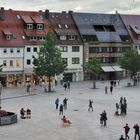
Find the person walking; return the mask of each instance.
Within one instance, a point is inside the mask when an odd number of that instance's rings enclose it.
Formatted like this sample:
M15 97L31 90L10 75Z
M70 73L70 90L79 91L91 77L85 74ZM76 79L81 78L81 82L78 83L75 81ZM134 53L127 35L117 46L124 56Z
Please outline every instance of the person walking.
M59 115L63 115L63 104L61 104L59 108Z
M137 135L138 136L138 140L140 140L140 137L139 126L140 125L136 124L132 127L135 129L135 133L134 140L136 140Z
M129 139L128 133L129 133L130 128L126 122L126 125L123 127L125 132L125 140L127 140L127 137Z
M67 104L68 98L64 98L63 103L64 109L67 109Z
M122 134L119 140L125 140Z
M113 90L113 86L111 84L110 88L110 92L112 95Z
M67 88L67 83L65 81L64 86L65 91Z
M90 111L90 108L93 112L93 100L89 99L89 106L88 111Z
M107 114L105 110L104 110L102 114L102 117L104 126L106 126L107 116Z
M21 107L20 111L21 119L25 119L26 117L25 116L25 112L26 112L23 107L22 109Z
M31 110L28 108L26 112L27 114L26 118L29 119L31 118Z
M108 91L108 86L105 86L105 92L107 95Z
M70 82L68 80L67 85L68 89L70 89Z
M58 97L55 101L56 109L58 109L59 105L59 99Z

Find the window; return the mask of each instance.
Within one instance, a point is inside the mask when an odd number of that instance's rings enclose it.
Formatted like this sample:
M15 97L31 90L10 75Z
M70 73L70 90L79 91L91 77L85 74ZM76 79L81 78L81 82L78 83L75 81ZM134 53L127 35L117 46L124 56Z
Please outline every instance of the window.
M33 29L33 24L27 24L27 29Z
M73 58L72 59L72 64L79 64L79 58L77 57Z
M89 47L89 53L99 53L99 47Z
M66 24L65 23L65 28L68 29L68 25Z
M61 29L62 28L60 24L58 24L58 27Z
M11 40L11 35L6 35L6 39L9 40Z
M62 58L65 65L66 64L67 66L68 62L68 59L66 58Z
M7 53L7 49L5 49L4 48L3 53Z
M60 40L66 40L66 36L60 36Z
M43 30L43 24L37 24L37 29L39 30Z
M79 46L72 46L72 52L79 52Z
M37 47L35 47L34 50L34 52L37 52Z
M61 46L59 47L61 52L67 52L68 51L68 47L66 46Z
M13 67L13 60L10 60L10 67Z
M27 59L27 65L30 65L31 64L31 60L29 59Z
M32 49L28 47L27 50L27 52L30 52L31 50Z
M20 60L18 58L16 61L16 67L20 67Z
M13 49L10 49L10 53L13 53Z
M106 53L107 51L107 47L101 47L101 51L102 53Z
M17 53L20 53L20 49L17 49Z
M69 40L75 40L75 36L69 36Z
M7 65L7 64L6 60L3 60L3 66L6 67Z
M113 25L93 25L93 26L95 30L95 31L100 32L115 32L115 29Z

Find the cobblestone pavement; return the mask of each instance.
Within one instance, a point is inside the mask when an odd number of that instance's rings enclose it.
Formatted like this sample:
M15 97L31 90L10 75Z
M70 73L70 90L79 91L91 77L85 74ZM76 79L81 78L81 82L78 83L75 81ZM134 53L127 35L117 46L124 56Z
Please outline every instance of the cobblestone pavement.
M71 83L71 89L65 91L63 87L58 84L54 92L50 93L44 93L42 87L38 87L32 90L30 95L26 93L26 87L18 88L4 88L2 95L2 108L8 111L12 111L18 114L18 123L12 125L4 126L0 126L0 140L118 140L121 134L124 134L123 126L128 123L130 127L130 140L134 139L134 132L133 125L137 122L140 126L140 86L134 87L126 87L127 83L127 80L122 80L119 85L114 88L113 94L105 94L104 89L105 85L109 85L109 81L103 82L99 81L96 83L97 87L96 89L92 89L92 82L90 81L83 82ZM68 103L68 109L64 110L64 114L70 119L72 123L71 126L63 126L61 120L61 116L59 116L59 112L55 109L55 105L54 102L57 97L59 97L61 104L65 97L69 98ZM128 106L128 114L125 116L114 116L115 108L115 103L118 102L121 96L126 97ZM19 110L23 107L25 109L30 108L32 111L32 119L20 119ZM106 110L108 118L106 127L100 125L100 113L104 110ZM88 112L88 99L93 99L94 112Z

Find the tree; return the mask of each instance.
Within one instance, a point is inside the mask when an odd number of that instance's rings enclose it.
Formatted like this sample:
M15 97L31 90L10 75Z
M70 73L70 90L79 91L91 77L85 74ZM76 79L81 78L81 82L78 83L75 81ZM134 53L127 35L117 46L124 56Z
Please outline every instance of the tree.
M88 71L91 75L92 73L93 79L93 87L95 90L96 86L96 82L95 81L98 74L102 71L101 66L99 61L100 60L96 58L98 57L93 57L90 59L89 60L87 63L85 63L84 67L86 71L87 69L87 73Z
M130 73L131 78L133 79L134 85L135 87L136 83L136 74L140 69L140 56L137 51L138 50L132 49L131 50L127 50L123 55L124 56L120 57L119 61L118 59L118 64L123 68L129 71Z
M2 72L2 66L4 65L0 65L0 72Z
M54 33L50 30L47 35L46 38L45 42L43 43L43 47L41 47L39 52L38 53L38 57L33 56L34 60L33 62L34 66L34 71L36 75L41 77L43 76L47 76L48 78L48 92L51 92L51 77L54 77L55 75L59 75L61 72L62 74L66 67L66 65L64 63L62 57L61 59L61 54L59 50L56 46L55 44L56 42L56 37Z

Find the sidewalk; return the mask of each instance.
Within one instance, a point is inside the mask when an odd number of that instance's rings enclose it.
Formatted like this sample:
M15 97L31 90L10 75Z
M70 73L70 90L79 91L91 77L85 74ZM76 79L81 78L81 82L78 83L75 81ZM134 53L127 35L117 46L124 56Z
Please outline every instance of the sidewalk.
M18 114L18 123L13 125L5 126L0 127L0 139L5 140L52 140L118 140L121 134L124 134L123 126L128 123L130 127L130 140L134 138L134 131L132 127L137 122L140 126L140 106L139 108L140 100L140 86L136 87L126 87L127 83L127 80L122 80L119 85L115 87L112 96L110 93L106 94L104 92L104 86L109 85L109 81L104 82L102 81L97 81L97 89L92 89L92 81L80 82L75 83L71 83L71 89L66 91L64 89L60 84L56 87L56 91L52 93L44 93L42 88L38 86L37 90L32 90L30 97L26 92L26 88L20 88L4 89L2 95L2 108L8 111L12 111ZM65 97L69 98L68 103L68 109L64 110L64 114L72 121L72 125L69 127L63 127L61 120L61 117L57 114L59 113L55 108L54 100L59 97L61 104ZM128 105L128 115L123 117L119 116L118 117L114 116L115 107L115 103L118 102L121 96L126 97ZM32 110L32 118L23 120L20 119L19 111L22 106L26 109L29 108ZM108 118L106 127L100 126L100 113L104 110L106 110ZM88 112L88 100L93 98L93 102L94 112Z

